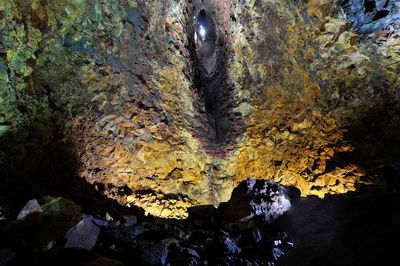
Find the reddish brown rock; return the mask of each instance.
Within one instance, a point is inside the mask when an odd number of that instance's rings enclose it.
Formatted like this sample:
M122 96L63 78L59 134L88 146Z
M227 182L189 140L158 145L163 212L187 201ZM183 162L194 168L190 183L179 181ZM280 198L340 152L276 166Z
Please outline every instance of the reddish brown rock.
M399 29L382 29L368 35L355 32L342 8L333 1L317 1L251 0L246 2L210 1L203 5L198 1L135 1L105 1L101 3L59 0L57 4L49 4L45 1L28 1L25 6L16 1L6 1L0 5L0 25L4 33L1 45L0 70L1 97L0 116L0 136L22 131L15 142L0 152L0 158L21 156L25 148L17 143L32 142L41 147L58 141L70 145L79 166L78 175L94 185L103 184L106 195L122 204L137 205L156 216L185 218L188 206L220 203L228 200L234 187L247 178L266 179L298 187L303 196L314 194L322 197L328 193L343 193L353 190L362 178L381 165L392 165L399 129ZM199 85L198 65L193 44L195 18L202 8L209 10L217 32L216 74ZM212 115L206 102L219 104L218 115ZM28 128L34 128L41 140L27 137ZM213 97L206 97L207 84L218 91ZM53 127L62 128L57 134L53 132Z

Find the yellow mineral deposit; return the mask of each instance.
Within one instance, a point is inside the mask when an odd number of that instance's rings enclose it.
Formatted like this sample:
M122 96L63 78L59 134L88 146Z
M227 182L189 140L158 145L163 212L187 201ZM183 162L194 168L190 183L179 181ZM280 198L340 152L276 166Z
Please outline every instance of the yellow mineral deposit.
M187 207L210 204L217 205L229 200L233 190L241 181L251 178L272 180L285 185L299 188L302 196L352 192L366 174L362 163L337 159L357 150L373 155L374 145L365 146L357 133L361 119L378 110L387 110L388 126L395 126L399 101L400 41L398 29L387 35L382 31L366 34L357 33L336 1L304 1L264 0L232 1L227 5L222 1L211 1L220 45L217 49L224 63L220 64L225 72L221 86L226 86L230 103L220 103L224 119L213 116L227 128L226 138L213 148L206 135L213 130L201 90L196 90L193 39L193 18L200 10L191 10L184 1L83 1L79 0L35 1L20 1L2 0L0 4L0 29L8 32L1 37L0 78L0 136L22 124L24 115L28 113L33 121L56 120L79 162L79 175L90 183L104 183L106 195L124 204L142 207L148 213L158 217L187 218ZM27 25L21 24L20 9L28 9ZM129 187L130 193L117 193L113 190L125 186ZM378 167L378 162L369 161L371 168ZM238 122L226 123L232 115ZM208 34L200 27L201 39ZM48 130L43 122L42 132ZM203 84L217 82L211 79Z

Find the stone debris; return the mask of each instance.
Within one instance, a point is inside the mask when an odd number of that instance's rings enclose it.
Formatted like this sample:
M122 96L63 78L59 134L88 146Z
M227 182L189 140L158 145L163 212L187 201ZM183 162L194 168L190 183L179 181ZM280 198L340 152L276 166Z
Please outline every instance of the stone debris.
M114 220L109 213L106 213L105 218L106 221L110 222Z
M278 260L280 256L284 255L284 251L283 253L279 248L273 248L272 251L273 256L275 260Z
M382 233L389 235L395 228L397 223L386 224L390 217L397 221L400 216L397 208L398 194L379 193L373 188L365 190L364 194L337 195L324 199L314 196L298 200L289 197L291 189L261 180L241 183L233 193L232 202L226 203L216 210L213 206L193 207L187 220L162 219L131 213L125 215L112 209L103 209L99 211L96 218L90 215L83 215L78 221L76 216L64 215L54 212L43 215L43 223L31 223L16 221L9 221L4 226L0 226L0 244L8 249L6 253L0 249L0 259L7 260L12 265L24 265L31 261L41 265L54 265L62 259L66 265L86 264L91 265L125 265L134 262L140 265L269 265L281 264L296 265L304 253L311 261L305 265L316 265L321 258L327 256L337 264L357 264L360 258L358 254L366 256L362 261L367 266L369 261L381 260L379 254L386 254L387 249L393 251L391 258L396 254L389 243L381 242ZM267 222L264 215L249 215L254 211L251 205L253 196L273 205L277 191L292 201L292 209ZM338 256L345 250L350 250L353 245L360 245L360 253L352 253L345 257ZM337 230L345 230L349 227L358 237L351 234L336 239ZM373 228L370 232L374 241L367 241L370 235L364 233L363 228ZM103 217L106 212L115 217L113 221L108 221ZM371 194L376 195L373 201L367 201ZM359 214L363 219L354 220ZM246 210L238 213L237 208ZM262 211L275 211L267 208Z
M165 265L168 254L168 250L166 246L161 244L157 244L153 242L150 242L147 246L144 242L140 242L139 245L138 249L140 250L141 256L141 263L145 265Z
M35 213L40 213L40 215L43 211L40 206L37 200L36 199L32 199L25 205L18 215L17 219L18 221L22 221L26 219L29 215L31 215Z
M73 201L61 197L59 198L55 198L50 196L46 196L41 199L42 200L40 201L45 203L40 207L42 208L45 215L55 216L57 215L66 216L70 216L74 217L79 216L82 214L82 208L74 203Z
M43 249L43 251L48 251L52 249L57 242L55 240L51 240Z
M279 257L290 249L290 245L286 238L286 234L272 229L263 216L254 215L250 216L246 214L246 220L239 216L232 216L228 221L224 217L229 208L235 209L239 206L229 205L219 210L211 206L192 212L194 218L183 220L143 219L146 217L133 215L121 215L119 219L110 219L112 212L102 212L109 214L102 218L97 218L85 214L76 216L77 211L82 209L72 201L48 196L43 199L44 215L43 223L31 225L16 223L18 231L22 232L20 237L34 257L40 261L57 261L61 256L66 263L74 264L79 261L89 265L122 265L134 261L141 265L193 265L206 264L213 265L217 264L232 265L244 264L265 265L276 262ZM272 197L268 201L277 200L276 196L269 193L258 194L258 197ZM21 262L28 258L15 256L11 258ZM31 239L25 240L27 230L30 230ZM251 201L247 199L248 210L251 210L250 205ZM247 191L254 193L254 185ZM204 221L199 221L197 214L202 216ZM65 227L75 221L76 225ZM257 194L245 193L245 196ZM35 205L30 202L27 206ZM242 183L247 187L247 182Z
M133 215L129 215L127 216L123 216L123 217L125 221L126 222L122 224L124 225L122 226L131 227L137 224L137 217Z
M66 244L65 244L64 248L73 248L82 249L90 251L96 244L100 233L100 228L94 224L93 220L90 216L80 221L76 226L72 228L67 232L65 236L67 240Z
M260 242L262 239L262 237L258 228L254 229L253 228L252 234L253 232L253 237L256 243Z

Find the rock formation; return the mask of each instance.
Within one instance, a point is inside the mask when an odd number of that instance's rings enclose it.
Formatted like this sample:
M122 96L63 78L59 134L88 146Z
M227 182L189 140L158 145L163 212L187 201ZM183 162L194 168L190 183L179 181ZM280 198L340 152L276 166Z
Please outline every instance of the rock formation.
M270 180L299 188L302 196L342 193L355 190L358 183L386 184L373 171L383 167L399 167L400 50L399 6L397 1L270 0L226 1L215 0L203 1L144 1L108 0L94 1L72 0L33 0L25 1L3 0L0 4L0 151L1 174L13 184L34 171L27 170L27 158L31 158L29 167L41 170L40 183L51 183L69 165L60 154L60 147L67 147L74 169L68 178L75 178L75 174L123 205L136 205L155 216L187 218L187 207L212 204L216 206L230 199L232 191L240 182L249 178ZM199 46L199 18L206 19L216 32L206 32L209 47Z

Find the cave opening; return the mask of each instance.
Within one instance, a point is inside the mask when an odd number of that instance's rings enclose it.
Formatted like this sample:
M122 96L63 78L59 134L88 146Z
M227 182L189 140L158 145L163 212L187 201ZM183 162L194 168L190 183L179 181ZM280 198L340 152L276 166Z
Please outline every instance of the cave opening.
M211 11L203 6L198 13L194 10L190 17L192 18L191 24L192 26L189 32L190 50L192 63L193 83L193 88L197 98L194 104L195 109L198 115L196 123L200 126L195 127L193 131L200 142L206 150L221 151L235 140L242 126L240 114L234 112L235 105L233 97L233 86L229 83L227 70L230 48L225 40L226 34L217 23L215 11Z

